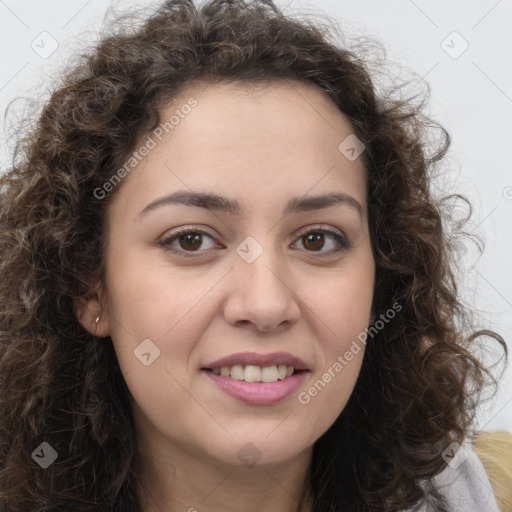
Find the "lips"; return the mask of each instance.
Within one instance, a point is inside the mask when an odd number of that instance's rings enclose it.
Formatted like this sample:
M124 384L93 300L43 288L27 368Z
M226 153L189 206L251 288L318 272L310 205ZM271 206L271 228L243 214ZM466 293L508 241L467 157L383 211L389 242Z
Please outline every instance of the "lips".
M247 352L229 355L210 363L203 367L203 370L219 370L224 367L232 367L236 365L240 365L244 367L249 365L253 366L266 367L283 365L288 367L292 367L296 370L308 370L308 367L302 359L285 352L278 352L267 354L260 354L253 352Z
M220 390L235 399L253 405L271 405L286 399L298 389L306 379L309 369L303 360L288 353L282 352L267 354L260 354L252 352L245 352L231 355L217 360L202 368L204 375L214 382Z
M241 402L252 405L267 405L276 404L289 398L303 385L308 375L309 371L300 371L284 379L272 383L256 382L249 382L238 380L215 374L211 371L203 371L204 376L225 394L234 399Z

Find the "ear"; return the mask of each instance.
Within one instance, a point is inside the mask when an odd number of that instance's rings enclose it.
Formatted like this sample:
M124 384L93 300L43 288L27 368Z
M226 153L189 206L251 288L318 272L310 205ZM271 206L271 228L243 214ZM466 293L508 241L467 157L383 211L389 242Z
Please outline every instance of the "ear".
M100 338L109 336L110 332L108 316L108 310L104 304L102 290L101 286L97 286L95 290L87 297L81 297L74 300L74 309L76 317L82 326L90 333Z

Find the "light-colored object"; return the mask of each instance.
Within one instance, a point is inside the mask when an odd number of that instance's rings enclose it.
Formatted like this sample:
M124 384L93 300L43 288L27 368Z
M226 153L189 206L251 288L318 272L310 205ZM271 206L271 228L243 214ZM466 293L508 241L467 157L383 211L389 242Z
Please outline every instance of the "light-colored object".
M500 512L494 492L484 467L478 456L473 449L470 442L466 441L462 446L467 456L461 464L454 469L449 465L439 474L432 479L437 489L446 497L449 512ZM416 512L433 512L432 505L425 504ZM403 512L413 512L412 508Z
M512 512L512 433L500 429L499 431L485 432L479 432L473 443L474 449L481 461L485 469L495 493L499 508L501 512Z

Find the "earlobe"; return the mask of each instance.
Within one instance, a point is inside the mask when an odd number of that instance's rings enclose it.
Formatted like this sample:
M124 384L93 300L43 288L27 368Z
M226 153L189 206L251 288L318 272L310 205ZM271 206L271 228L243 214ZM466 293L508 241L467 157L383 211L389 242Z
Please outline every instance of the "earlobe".
M75 299L74 306L75 314L80 324L90 333L100 338L109 336L108 316L105 309L101 305L99 301L95 296L87 299L85 298Z

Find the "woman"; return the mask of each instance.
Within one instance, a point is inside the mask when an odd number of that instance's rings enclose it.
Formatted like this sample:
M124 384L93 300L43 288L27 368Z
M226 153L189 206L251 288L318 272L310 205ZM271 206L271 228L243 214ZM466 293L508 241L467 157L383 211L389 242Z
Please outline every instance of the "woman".
M494 377L470 351L479 335L489 334L507 348L498 334L459 329L466 317L453 279L453 241L443 227L440 203L429 192L431 172L447 151L449 138L445 130L432 156L427 153L425 116L414 102L378 98L363 60L329 42L319 25L287 19L271 2L211 1L198 11L190 1L170 0L138 30L104 39L52 96L12 169L2 179L2 305L0 494L6 510L144 511L295 511L408 510L417 505L438 511L457 511L444 477L464 475L489 483L476 455L465 444L481 388ZM491 489L472 499L479 509L498 510Z

